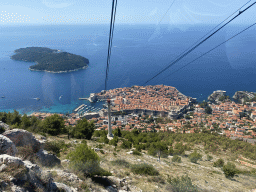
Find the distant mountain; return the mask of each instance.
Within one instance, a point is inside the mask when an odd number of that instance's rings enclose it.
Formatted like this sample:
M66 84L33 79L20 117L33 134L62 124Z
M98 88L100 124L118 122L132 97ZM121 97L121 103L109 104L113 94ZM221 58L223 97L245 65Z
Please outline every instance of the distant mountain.
M89 61L88 59L78 55L73 54L66 52L62 52L59 50L46 48L44 47L29 47L25 48L21 48L14 51L15 55L11 56L11 59L21 61L31 62L35 62L38 64L30 66L29 70L34 70L52 72L58 73L59 72L67 72L79 69L85 68L89 65Z

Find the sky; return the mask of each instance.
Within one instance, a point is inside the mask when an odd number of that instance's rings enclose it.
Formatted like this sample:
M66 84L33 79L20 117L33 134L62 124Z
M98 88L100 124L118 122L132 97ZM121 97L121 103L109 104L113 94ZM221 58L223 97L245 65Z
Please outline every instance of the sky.
M212 24L219 23L250 0L118 0L117 5L116 24L158 24L161 20L161 24L205 24L203 23ZM112 0L9 0L0 2L0 25L15 25L19 24L26 25L40 25L48 24L52 25L69 24L109 24L112 4ZM255 5L240 16L232 24L252 24L255 22L256 14L256 5ZM245 6L245 8L256 1L252 0ZM170 4L173 4L171 8L169 10Z

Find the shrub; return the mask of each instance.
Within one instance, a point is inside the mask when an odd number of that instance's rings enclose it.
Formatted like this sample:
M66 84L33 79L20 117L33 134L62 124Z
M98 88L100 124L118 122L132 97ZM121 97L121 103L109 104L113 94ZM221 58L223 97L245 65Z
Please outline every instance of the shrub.
M229 178L230 176L232 179L237 172L236 167L233 163L229 162L227 164L223 166L223 171L225 175L225 177Z
M172 185L166 190L170 191L179 192L187 191L185 192L196 192L198 191L197 187L193 185L190 176L189 178L187 174L186 176L183 175L182 177L179 177L173 178L170 177L166 180Z
M224 163L224 160L223 159L219 159L215 162L214 162L213 166L216 167L223 167Z
M122 145L121 143L121 148L126 149L131 149L132 145L132 143L128 141L124 140L126 141L123 141Z
M174 155L172 159L172 162L176 162L181 163L181 157L177 156L179 155Z
M40 126L42 131L42 132L47 133L51 135L55 136L61 133L64 133L65 131L64 119L57 114L55 114L45 118L45 120L43 120Z
M112 165L123 166L127 168L131 167L130 166L130 163L125 160L121 159L116 159L118 160L112 161L111 162Z
M103 147L103 145L102 144L98 144L97 146L96 144L96 148L102 149Z
M189 158L192 163L197 163L198 160L202 159L202 156L199 152L198 154L196 149L194 152L189 155Z
M139 151L135 150L133 151L133 155L143 156L142 155Z
M62 149L66 149L71 145L67 144L64 144L66 143L62 140L60 141L50 141L52 142L47 141L45 144L44 149L53 153L54 154L59 157L60 155L60 150Z
M104 170L100 167L100 159L96 152L94 152L94 150L90 148L85 144L79 144L75 149L75 150L70 152L67 157L68 158L70 159L70 168L74 170L75 171L82 172L85 176L89 176L100 175L100 176L107 175L107 176L112 174Z
M92 120L92 122L88 122L87 119L84 118L78 121L76 126L72 129L71 133L72 137L74 137L78 139L85 139L90 140L93 134L95 126L93 122Z
M154 176L150 177L148 179L147 178L148 182L153 182L158 183L165 184L165 180L160 176Z
M131 166L131 171L136 174L147 175L155 176L159 175L159 172L151 165L147 164L143 163L145 164L135 164Z
M207 161L210 161L214 158L212 156L208 155L207 156Z
M106 135L105 136L101 136L99 142L102 143L108 144L109 142L109 140Z
M5 132L5 128L1 126L0 127L0 134L1 134Z
M118 136L117 138L116 134L112 140L110 140L109 144L115 146L117 146L118 140Z
M38 161L38 156L36 154L37 151L34 151L31 145L26 145L28 146L18 147L17 146L18 153L15 155L22 157L20 158L24 161L25 160L31 161L31 162L36 164Z

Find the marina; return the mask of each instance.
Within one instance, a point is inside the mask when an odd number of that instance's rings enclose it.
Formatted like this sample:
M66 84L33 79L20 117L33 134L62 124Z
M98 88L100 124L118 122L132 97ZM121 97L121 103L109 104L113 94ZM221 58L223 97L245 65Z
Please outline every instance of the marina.
M73 111L77 112L79 109L80 109L86 105L84 104L81 105Z

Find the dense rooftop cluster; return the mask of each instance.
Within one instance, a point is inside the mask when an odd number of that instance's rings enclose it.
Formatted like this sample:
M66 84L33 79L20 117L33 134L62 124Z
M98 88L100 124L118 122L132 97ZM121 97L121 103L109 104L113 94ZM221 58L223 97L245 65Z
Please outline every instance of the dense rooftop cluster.
M128 110L139 109L155 111L169 111L175 109L177 109L189 104L190 99L181 93L174 87L162 85L156 85L154 86L150 85L145 87L139 86L133 86L129 88L125 87L126 88L121 88L110 90L96 94L98 98L115 98L114 103L115 106L111 109L115 111Z

